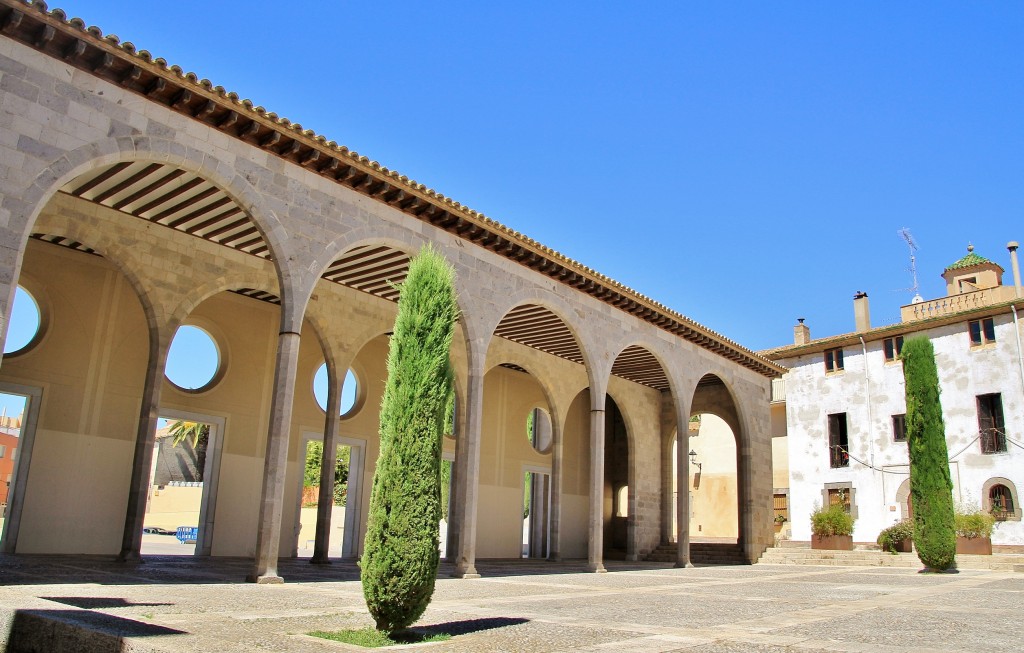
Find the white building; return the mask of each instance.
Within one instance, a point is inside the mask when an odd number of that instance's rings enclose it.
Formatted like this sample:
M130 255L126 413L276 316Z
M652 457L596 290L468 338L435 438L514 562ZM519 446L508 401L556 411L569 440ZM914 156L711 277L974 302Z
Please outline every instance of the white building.
M969 254L944 270L948 295L928 302L916 297L914 303L901 308L901 323L871 329L867 294L857 293L854 299L856 332L814 340L802 322L795 327L794 344L763 353L790 369L772 400L785 403L789 459L791 528L793 540L810 540L810 514L819 505L846 500L855 519L854 542L874 542L880 530L909 515L909 466L903 427L905 411L905 381L898 353L905 338L924 336L930 339L935 350L955 501L1000 513L998 506L1004 507L992 538L994 545L1024 545L1018 489L1024 485L1024 369L1018 313L1024 311L1015 243L1009 244L1016 285L1002 286L1002 267L968 250Z

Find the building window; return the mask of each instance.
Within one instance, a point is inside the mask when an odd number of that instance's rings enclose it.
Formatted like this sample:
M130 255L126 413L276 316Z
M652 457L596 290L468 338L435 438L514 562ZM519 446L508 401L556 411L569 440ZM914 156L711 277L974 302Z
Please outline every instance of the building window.
M844 369L843 356L843 352L842 348L831 349L825 350L824 355L825 368L827 373L842 371Z
M844 488L833 488L827 490L828 496L829 507L837 505L842 505L846 513L851 513L851 507L850 492Z
M893 362L900 356L902 349L904 339L903 336L897 336L892 338L888 338L883 341L883 348L886 362Z
M845 511L849 513L855 520L859 517L856 496L856 490L850 482L825 483L821 493L823 506L828 507L834 505L842 505Z
M997 521L1021 521L1022 513L1015 486L1011 480L1003 477L995 477L987 480L984 484L982 490L982 495L984 507Z
M980 346L995 342L996 338L995 335L993 318L984 318L986 319L968 321L968 324L971 346Z
M774 519L776 523L781 523L789 520L789 516L788 493L776 491L773 495Z
M846 417L846 413L828 415L829 446L830 456L830 467L834 468L849 467L848 438Z
M979 428L982 451L987 454L1005 452L1007 451L1001 397L999 393L978 395L977 399Z
M990 510L993 516L1000 521L1004 521L1015 512L1012 495L1009 489L1005 486L1001 484L996 484L989 489Z
M892 416L893 440L896 442L906 442L906 414L897 414Z

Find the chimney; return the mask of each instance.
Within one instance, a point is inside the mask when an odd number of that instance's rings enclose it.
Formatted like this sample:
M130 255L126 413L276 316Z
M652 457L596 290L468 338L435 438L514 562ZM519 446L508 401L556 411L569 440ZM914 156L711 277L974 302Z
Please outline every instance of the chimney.
M858 291L854 297L855 328L857 332L864 332L871 329L868 295L862 291Z
M1019 245L1016 241L1012 241L1007 244L1007 248L1010 253L1011 262L1014 281L1015 293L1015 297L1019 298L1022 296L1021 279L1017 254L1016 250L1018 249Z
M811 340L809 327L803 323L806 318L798 318L798 325L794 325L794 344L799 345L803 345L808 344Z

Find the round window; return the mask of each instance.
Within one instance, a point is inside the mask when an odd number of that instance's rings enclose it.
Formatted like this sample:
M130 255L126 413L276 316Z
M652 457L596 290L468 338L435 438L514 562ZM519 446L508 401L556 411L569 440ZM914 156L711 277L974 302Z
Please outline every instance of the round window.
M30 293L19 285L16 290L11 318L3 353L8 354L19 352L29 346L37 336L41 322L40 313L37 303Z
M358 397L358 382L353 371L349 368L342 384L341 399L339 409L339 415L343 417L354 411ZM316 371L313 381L313 389L315 400L322 410L326 411L328 392L328 374L325 362Z
M532 447L540 453L545 453L549 450L552 443L552 427L550 419L546 411L540 408L536 408L531 410L527 417L527 433L528 439Z
M213 382L220 368L220 356L219 351L212 337L204 330L196 326L182 325L176 332L170 347L165 368L165 376L169 381L180 389L192 391L204 389Z

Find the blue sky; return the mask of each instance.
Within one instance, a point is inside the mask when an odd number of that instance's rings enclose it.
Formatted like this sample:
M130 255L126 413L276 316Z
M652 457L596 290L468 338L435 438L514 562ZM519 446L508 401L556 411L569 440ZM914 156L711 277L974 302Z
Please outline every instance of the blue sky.
M852 294L868 291L875 325L894 321L909 298L908 250L896 230L908 226L916 237L921 294L930 299L945 292L939 273L974 244L977 252L1009 268L1005 242L1024 239L1024 3L550 3L300 3L179 1L174 4L56 0L50 4L78 17L409 176L568 255L755 350L789 343L796 317L805 317L815 338L853 330Z

